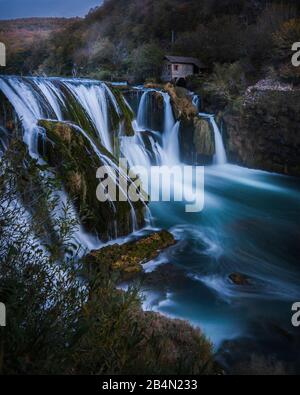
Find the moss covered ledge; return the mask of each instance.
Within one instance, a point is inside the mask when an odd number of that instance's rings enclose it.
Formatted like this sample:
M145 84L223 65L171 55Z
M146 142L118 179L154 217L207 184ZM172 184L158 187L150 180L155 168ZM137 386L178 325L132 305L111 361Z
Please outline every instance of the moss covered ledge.
M92 270L97 265L104 265L110 268L111 271L119 272L122 276L128 277L140 273L142 270L142 265L158 257L161 251L176 244L176 242L172 234L165 230L159 232L153 233L138 240L120 245L116 244L102 248L103 249L92 251L86 258L86 262L90 265L92 265Z
M164 86L164 91L168 93L171 99L173 109L176 119L187 120L193 120L194 117L196 117L198 112L197 109L192 102L192 97L189 91L184 88L175 86L169 83Z
M99 181L96 177L97 168L106 165L95 151L95 144L102 156L108 158L117 165L116 159L98 142L93 145L83 132L77 126L67 122L63 122L46 120L40 120L38 125L44 128L46 136L43 142L43 148L41 153L45 161L55 169L57 175L61 180L67 193L74 201L75 206L78 212L82 223L87 230L98 234L101 240L105 241L109 239L127 235L132 232L133 228L130 202L99 202L97 198L96 193ZM135 211L138 227L144 226L144 215L145 205L140 201L132 203ZM119 187L116 183L117 192Z

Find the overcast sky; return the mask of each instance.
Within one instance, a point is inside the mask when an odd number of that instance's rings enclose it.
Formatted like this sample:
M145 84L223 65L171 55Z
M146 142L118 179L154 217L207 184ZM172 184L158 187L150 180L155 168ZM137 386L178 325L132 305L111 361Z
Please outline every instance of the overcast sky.
M86 15L90 8L94 7L100 4L102 0L0 0L0 19L6 19L30 17L63 17L82 16Z

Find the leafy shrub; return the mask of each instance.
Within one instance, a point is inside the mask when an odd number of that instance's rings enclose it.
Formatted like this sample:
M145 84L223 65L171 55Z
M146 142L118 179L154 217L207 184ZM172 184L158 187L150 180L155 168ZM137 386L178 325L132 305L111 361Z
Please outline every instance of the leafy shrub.
M213 101L222 107L233 104L233 103L244 91L246 87L246 82L244 70L240 63L236 61L236 63L222 65L218 64L215 64L214 70L207 82L203 85L204 93L206 100Z
M147 77L155 80L159 80L161 74L163 57L164 56L163 52L159 46L154 43L150 43L141 46L136 49L132 52L131 57L129 63L130 72L134 75L137 81L144 81Z

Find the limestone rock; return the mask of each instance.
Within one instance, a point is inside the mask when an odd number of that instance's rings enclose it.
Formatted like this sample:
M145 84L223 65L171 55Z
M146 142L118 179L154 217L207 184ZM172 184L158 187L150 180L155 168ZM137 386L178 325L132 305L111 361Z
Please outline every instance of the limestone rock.
M295 90L279 88L275 85L270 88L265 83L248 89L244 97L243 104L239 112L227 111L224 117L227 137L227 148L230 161L249 167L296 176L300 176L300 164L299 160L300 144L300 90Z
M105 265L110 268L110 270L119 272L126 277L136 274L142 271L142 265L151 260L155 259L159 255L161 251L175 244L176 242L173 236L168 232L164 230L161 231L142 238L138 240L120 245L116 244L105 247L99 250L93 251L87 256L86 261L94 267L97 265Z
M215 153L215 146L214 135L208 120L199 118L200 117L195 117L194 120L194 129L195 127L193 143L194 142L197 154L209 156L213 156Z
M177 119L185 119L190 120L194 118L197 114L197 110L195 106L194 106L192 102L192 98L188 91L184 88L180 87L176 87L170 83L169 83L164 86L164 90L170 95L173 108L175 115Z
M248 277L240 273L234 273L230 275L229 274L229 279L236 285L241 286L245 286L250 285L250 282Z

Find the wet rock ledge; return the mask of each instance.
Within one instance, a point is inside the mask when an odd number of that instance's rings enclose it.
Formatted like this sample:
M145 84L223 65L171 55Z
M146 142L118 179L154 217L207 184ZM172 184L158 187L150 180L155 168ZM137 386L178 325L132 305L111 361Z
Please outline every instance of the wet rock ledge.
M176 242L172 234L165 230L159 232L153 233L138 240L120 245L116 244L102 248L103 249L92 251L86 258L88 264L92 266L91 269L97 265L104 265L112 271L121 273L122 278L129 278L141 272L143 269L142 265L158 257L161 251L176 244Z

